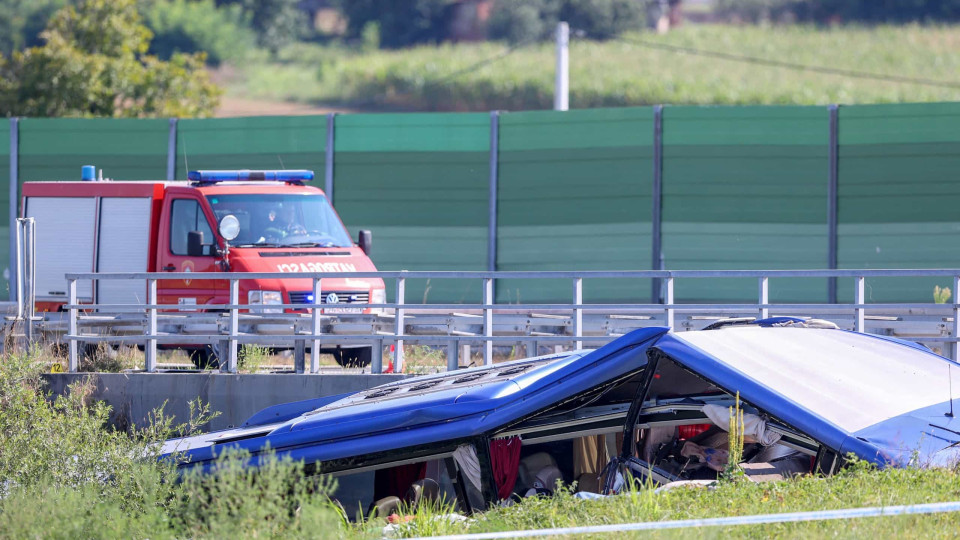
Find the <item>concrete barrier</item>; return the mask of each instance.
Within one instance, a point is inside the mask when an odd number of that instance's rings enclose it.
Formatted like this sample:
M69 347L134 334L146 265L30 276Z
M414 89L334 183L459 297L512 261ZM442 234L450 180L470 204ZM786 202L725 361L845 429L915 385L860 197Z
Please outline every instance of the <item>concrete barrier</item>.
M96 386L90 398L103 401L112 407L111 420L119 429L145 425L150 412L164 405L164 413L175 417L174 424L184 422L189 418L189 401L199 399L221 414L201 429L206 432L240 425L253 414L266 407L283 403L357 391L405 378L405 375L342 374L332 375L258 374L241 375L210 373L175 374L171 373L133 374L97 373L44 374L52 395L62 395L69 385L90 377Z

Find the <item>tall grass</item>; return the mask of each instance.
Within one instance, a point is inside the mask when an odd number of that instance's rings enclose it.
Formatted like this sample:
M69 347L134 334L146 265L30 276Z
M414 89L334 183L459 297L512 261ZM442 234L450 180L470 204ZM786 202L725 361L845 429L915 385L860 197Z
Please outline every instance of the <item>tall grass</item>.
M201 407L188 423L176 427L158 410L148 426L128 434L107 427L108 407L90 400L92 383L74 384L64 396L51 401L44 391L40 375L44 364L31 355L4 356L0 361L0 451L0 536L10 538L73 538L300 537L317 535L335 536L345 531L326 494L332 486L328 482L304 476L301 464L269 457L257 475L245 467L246 455L222 454L210 475L177 475L174 463L157 460L158 443L171 436L186 434L210 419L207 411Z
M90 386L75 385L65 397L49 400L39 375L44 364L29 355L0 357L0 504L0 538L290 538L311 537L380 538L387 521L379 518L348 525L327 497L332 486L328 481L305 477L300 463L268 458L256 474L245 467L246 455L225 453L208 476L195 473L177 476L171 463L156 460L157 443L170 435L189 432L205 421L207 414L202 408L187 425L173 426L160 410L146 428L128 434L107 428L108 407L90 401ZM655 494L647 485L621 495L594 501L576 499L571 489L559 488L553 498L530 498L515 506L495 509L466 519L452 515L450 504L422 505L393 532L401 536L492 531L743 515L960 500L960 473L956 470L877 470L865 463L854 461L852 466L834 478L800 477L774 484L754 484L746 481L720 482L711 488L677 489ZM659 535L673 537L716 536L801 538L827 536L856 537L952 537L960 524L960 514L944 514L728 528L675 530Z
M759 65L647 48L629 42L638 40L809 65L960 83L960 26L911 26L821 28L802 26L765 27L687 26L663 36L646 33L626 35L623 41L595 42L575 39L570 46L570 103L572 108L658 104L801 104L960 101L960 89L908 83L881 81ZM552 107L554 65L552 44L540 44L523 48L497 62L474 68L475 64L504 52L503 43L428 46L396 51L363 51L300 44L283 52L280 63L249 62L228 92L270 99L423 110L543 109Z

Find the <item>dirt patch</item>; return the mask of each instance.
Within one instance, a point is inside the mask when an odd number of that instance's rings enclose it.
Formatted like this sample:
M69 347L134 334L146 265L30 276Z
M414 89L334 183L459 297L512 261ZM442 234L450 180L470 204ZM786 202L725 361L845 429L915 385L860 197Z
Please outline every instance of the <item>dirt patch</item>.
M310 115L321 115L331 113L352 113L361 111L340 107L325 107L302 103L284 102L277 102L224 96L216 113L216 117L265 116Z

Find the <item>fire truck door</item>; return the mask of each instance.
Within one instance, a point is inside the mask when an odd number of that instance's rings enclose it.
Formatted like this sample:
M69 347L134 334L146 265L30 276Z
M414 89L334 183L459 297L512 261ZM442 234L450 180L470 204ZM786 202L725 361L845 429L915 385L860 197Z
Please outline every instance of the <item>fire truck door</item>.
M198 199L186 197L167 199L164 210L165 219L160 222L166 225L167 231L161 230L161 236L167 239L159 241L158 266L161 272L191 272L207 274L220 271L217 264L218 258L212 254L211 246L205 245L202 256L190 256L187 249L188 235L191 231L199 231L203 233L204 244L212 244L216 241L210 221ZM196 309L190 306L212 303L227 303L229 298L225 280L204 280L186 279L184 280L161 280L158 285L158 295L160 303L181 305L180 310L189 311Z

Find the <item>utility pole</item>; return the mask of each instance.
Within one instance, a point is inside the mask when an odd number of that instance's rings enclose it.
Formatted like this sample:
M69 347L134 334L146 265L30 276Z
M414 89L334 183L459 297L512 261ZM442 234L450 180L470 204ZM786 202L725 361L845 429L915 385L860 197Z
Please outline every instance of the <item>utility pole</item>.
M569 27L567 22L559 22L556 31L556 72L555 87L554 110L563 111L568 110L569 104L569 56L568 52L569 40Z

